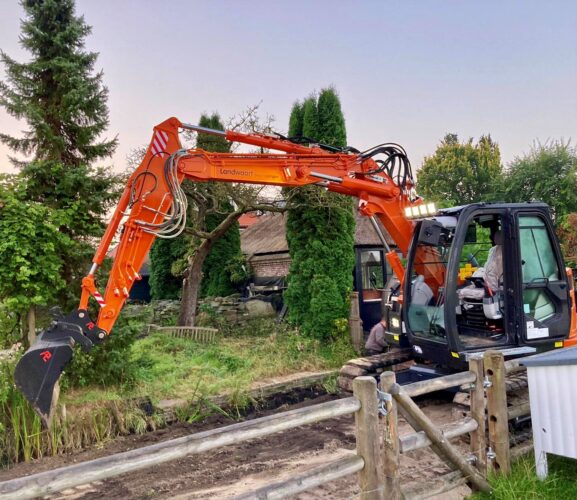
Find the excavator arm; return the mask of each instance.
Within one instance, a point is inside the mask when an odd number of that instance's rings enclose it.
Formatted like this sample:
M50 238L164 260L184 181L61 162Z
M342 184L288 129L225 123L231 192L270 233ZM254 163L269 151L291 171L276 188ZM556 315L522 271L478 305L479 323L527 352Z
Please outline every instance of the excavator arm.
M329 150L321 146L308 147L280 136L219 131L182 123L177 118L170 118L155 127L150 144L140 166L131 175L95 255L89 273L83 280L79 308L68 315L55 321L50 328L40 334L36 342L23 356L16 367L15 378L16 384L48 426L58 397L58 380L73 354L73 347L77 342L86 351L107 339L135 282L141 279L139 271L156 237L171 238L178 236L185 229L187 202L180 184L186 179L196 182L214 181L296 187L315 184L334 192L358 198L358 209L363 215L379 218L402 252L406 254L413 232L413 223L404 215L407 208L417 207L423 203L414 193L412 179L404 151L397 145L383 145L361 153L354 150ZM181 129L223 136L228 140L282 153L211 153L198 149L184 150L178 137ZM121 232L107 286L103 294L99 292L96 281L97 270L104 261L112 241ZM397 276L402 280L404 270L396 252L388 252L388 258ZM88 307L91 296L100 306L97 321L89 318ZM384 161L374 158L381 153L385 155Z

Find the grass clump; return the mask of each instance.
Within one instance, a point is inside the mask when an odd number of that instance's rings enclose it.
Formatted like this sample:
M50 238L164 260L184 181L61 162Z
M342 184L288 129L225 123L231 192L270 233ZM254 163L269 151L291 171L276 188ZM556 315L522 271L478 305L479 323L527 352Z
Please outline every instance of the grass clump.
M216 342L209 344L198 343L186 338L177 338L158 332L137 341L132 348L131 362L138 367L138 384L137 393L149 395L156 399L207 397L220 394L239 395L248 390L253 382L303 371L314 371L336 368L355 355L347 339L326 343L300 335L298 331L290 329L271 320L253 320L226 336L219 336Z
M477 493L470 497L474 500L544 500L573 499L577 498L577 460L548 454L549 475L542 481L537 478L534 457L527 456L520 459L512 465L511 473L506 476L494 476L488 478L493 490L492 494Z

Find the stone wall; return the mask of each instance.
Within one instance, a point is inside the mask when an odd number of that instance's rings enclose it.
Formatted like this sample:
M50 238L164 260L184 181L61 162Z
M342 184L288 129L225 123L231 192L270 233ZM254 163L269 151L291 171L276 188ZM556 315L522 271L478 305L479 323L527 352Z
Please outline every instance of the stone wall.
M226 321L235 324L254 318L267 317L273 317L277 314L270 300L262 300L258 298L245 299L241 300L240 295L236 294L228 297L216 297L200 300L199 326L207 320L207 316L215 315L223 317ZM147 322L161 326L171 326L176 324L180 308L180 300L159 300L152 302L148 305L132 305L126 307L123 313L131 317L147 315Z

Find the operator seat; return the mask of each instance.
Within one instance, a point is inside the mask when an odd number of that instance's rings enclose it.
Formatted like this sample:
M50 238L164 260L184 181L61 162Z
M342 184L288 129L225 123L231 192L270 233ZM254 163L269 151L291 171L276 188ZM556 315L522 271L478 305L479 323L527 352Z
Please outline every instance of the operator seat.
M486 263L485 263L483 275L485 285L495 293L502 283L503 271L503 234L500 229L493 234L494 246L490 249ZM460 299L467 299L482 300L485 293L485 288L478 288L472 285L458 290L458 295Z

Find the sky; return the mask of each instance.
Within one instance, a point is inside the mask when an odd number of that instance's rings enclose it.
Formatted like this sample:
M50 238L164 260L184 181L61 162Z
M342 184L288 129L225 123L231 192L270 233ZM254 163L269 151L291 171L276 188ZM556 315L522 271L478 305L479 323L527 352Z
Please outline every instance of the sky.
M86 41L86 49L99 53L97 68L104 70L104 82L109 90L110 125L106 137L119 137L119 147L112 159L98 162L119 172L126 168L126 155L134 148L148 143L153 126L171 116L195 124L203 112L218 112L225 119L260 101L260 111L275 116L274 130L286 132L292 103L332 84L339 93L346 121L349 144L361 150L389 140L403 145L416 169L425 157L432 154L447 131L466 139L489 133L499 143L505 164L529 150L533 142L554 139L577 140L577 2L557 0L460 1L442 0L307 0L276 1L268 0L221 1L213 0L77 0L77 10L94 29ZM0 49L21 62L30 57L18 44L23 8L14 0L0 0ZM0 110L0 131L18 136L27 127ZM0 144L0 172L11 171L7 148Z

